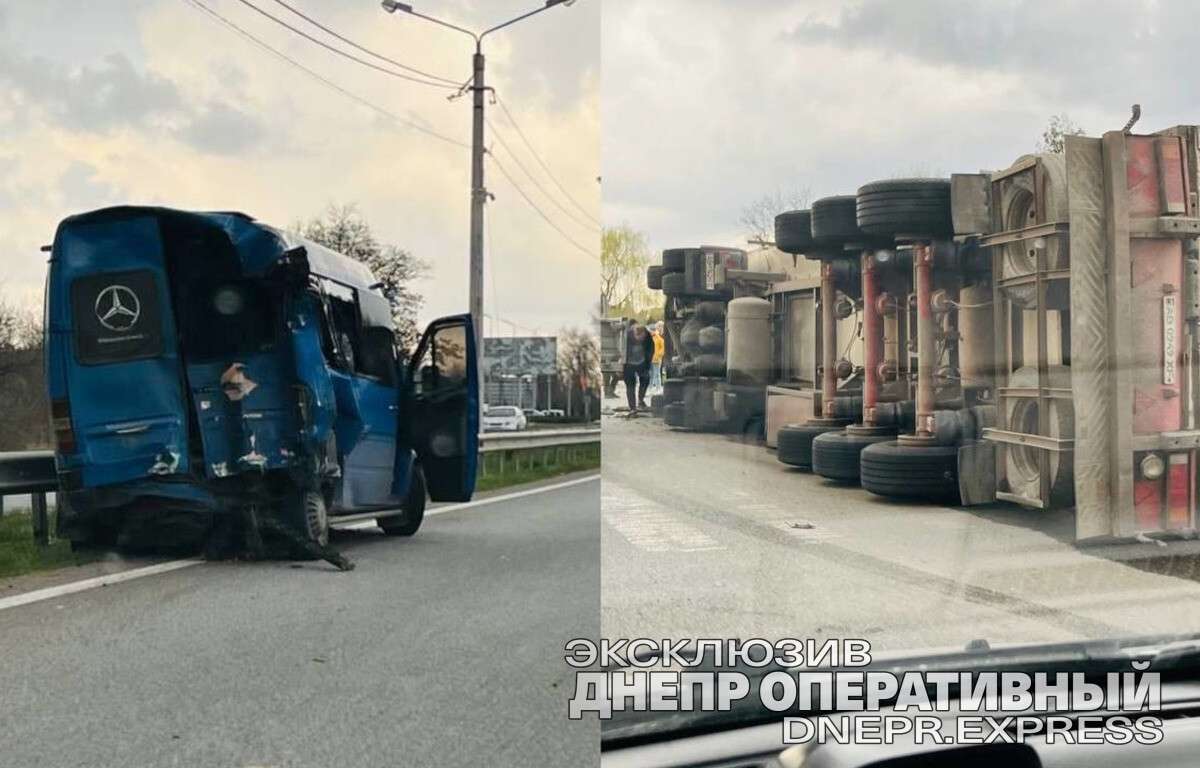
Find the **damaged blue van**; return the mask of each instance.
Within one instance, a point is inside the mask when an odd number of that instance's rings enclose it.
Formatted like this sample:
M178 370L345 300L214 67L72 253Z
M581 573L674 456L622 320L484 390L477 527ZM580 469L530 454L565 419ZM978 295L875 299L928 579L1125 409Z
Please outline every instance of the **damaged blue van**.
M305 541L325 546L331 516L372 516L387 534L411 536L421 524L426 501L467 501L474 491L479 429L475 339L469 315L445 317L430 324L411 359L399 359L391 309L369 269L362 263L238 213L202 213L151 207L114 207L74 216L58 225L51 250L45 306L45 357L59 486L58 534L78 545L113 545L130 522L185 519L199 532L239 514L276 521Z

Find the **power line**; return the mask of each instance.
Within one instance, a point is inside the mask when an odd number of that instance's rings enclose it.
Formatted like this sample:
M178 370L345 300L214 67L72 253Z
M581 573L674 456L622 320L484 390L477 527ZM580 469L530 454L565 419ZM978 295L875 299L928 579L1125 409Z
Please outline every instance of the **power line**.
M459 90L457 85L435 82L407 75L372 63L331 45L289 24L285 21L258 7L248 0L237 0L242 4L279 25L337 55L377 71L397 78L427 86L450 90Z
M508 180L510 184L526 202L545 222L571 244L584 253L599 261L599 256L572 238L550 219L524 191L515 181L492 152L485 153L492 161L498 171Z
M599 226L601 222L590 214L587 209L578 202L565 188L558 180L534 148L505 104L497 95L495 100L525 145L545 172L567 199L571 201L588 219Z
M470 145L439 133L381 107L331 81L259 39L199 0L183 0L195 8L204 12L225 26L259 47L279 58L335 91L393 121L434 138L461 148L470 149Z
M502 135L488 119L487 124L501 145L525 175L544 196L548 199L570 220L577 225L594 230L599 232L599 227L591 222L580 219L557 200L555 196L551 195L525 166L504 139Z
M397 67L431 79L441 81L458 89L461 84L451 79L430 73L388 57L371 50L342 35L296 8L283 0L273 0L278 4L304 20L335 38L360 51L380 60L391 64Z

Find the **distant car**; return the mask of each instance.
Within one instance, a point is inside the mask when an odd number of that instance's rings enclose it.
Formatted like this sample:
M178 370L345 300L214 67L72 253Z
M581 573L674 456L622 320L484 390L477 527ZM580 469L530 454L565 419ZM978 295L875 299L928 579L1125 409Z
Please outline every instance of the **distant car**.
M548 409L543 412L542 416L553 418L565 418L565 412L561 409Z
M540 417L544 416L543 411L535 409L524 409L523 413L527 419L531 419L536 417Z
M520 431L525 429L527 425L527 419L520 409L514 406L493 406L488 408L483 417L484 432L507 431Z

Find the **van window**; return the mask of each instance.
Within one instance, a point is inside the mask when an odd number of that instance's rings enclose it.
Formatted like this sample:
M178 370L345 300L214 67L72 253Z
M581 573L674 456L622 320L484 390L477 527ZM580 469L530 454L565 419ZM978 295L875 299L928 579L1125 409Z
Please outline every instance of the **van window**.
M358 291L358 296L362 322L361 332L362 336L358 372L378 379L389 386L395 384L396 374L396 356L394 328L390 303L386 298L367 291Z
M356 372L360 348L359 330L360 326L358 306L354 289L339 283L321 278L320 282L326 305L325 322L325 356L331 366L348 373Z
M163 353L162 321L159 290L154 273L148 270L98 274L77 278L71 284L71 300L77 359L84 364L101 364L155 357Z
M413 371L413 383L416 394L427 394L443 388L457 387L465 381L467 369L465 327L460 324L439 329L435 335L430 339Z
M274 304L276 300L264 286L253 281L209 279L188 284L178 302L178 316L184 353L191 360L210 360L241 356L270 349L277 338L277 313Z

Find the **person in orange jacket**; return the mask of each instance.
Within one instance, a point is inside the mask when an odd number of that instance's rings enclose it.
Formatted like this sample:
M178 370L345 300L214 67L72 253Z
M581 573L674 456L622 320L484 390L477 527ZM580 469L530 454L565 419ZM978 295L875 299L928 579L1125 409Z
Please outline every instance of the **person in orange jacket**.
M654 348L652 357L649 388L656 393L661 393L663 387L662 368L665 352L664 325L663 321L658 321L653 327L652 337Z

